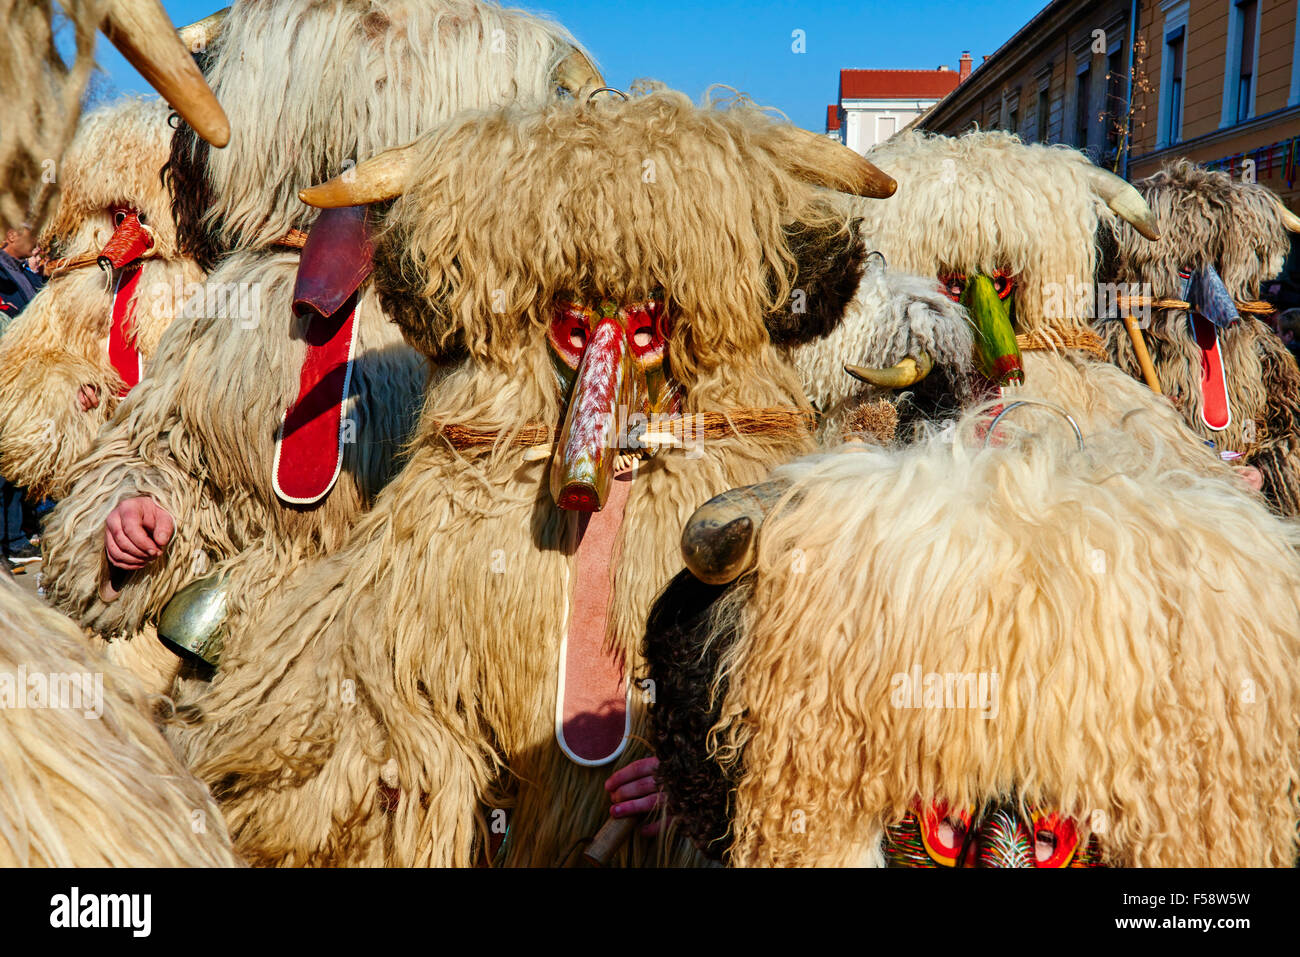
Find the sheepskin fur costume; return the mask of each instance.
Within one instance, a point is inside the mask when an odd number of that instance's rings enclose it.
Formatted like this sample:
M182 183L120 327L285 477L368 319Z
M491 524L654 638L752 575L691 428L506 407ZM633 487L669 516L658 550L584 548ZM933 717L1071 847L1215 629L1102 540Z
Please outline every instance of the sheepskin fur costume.
M979 807L1012 799L1068 815L1108 864L1122 866L1291 866L1296 858L1300 787L1294 747L1300 728L1300 565L1298 532L1247 491L1185 468L1179 458L1126 431L1089 433L1084 451L1056 413L1031 407L1001 423L986 446L987 409L978 408L952 428L910 447L882 449L860 444L792 463L771 474L792 484L760 529L755 569L724 591L681 576L656 604L645 646L660 700L654 714L661 780L695 838L737 866L878 864L882 834L920 801ZM923 702L898 693L915 668L928 675L998 676L989 699Z
M110 664L68 620L30 597L5 576L0 576L0 867L136 867L237 866L225 826L205 787L187 772L153 721L149 697L130 674Z
M1173 401L1192 430L1222 450L1244 453L1241 462L1261 469L1264 494L1274 508L1286 515L1300 515L1300 374L1293 356L1268 326L1249 313L1218 335L1232 419L1225 430L1211 430L1202 419L1201 360L1185 309L1157 309L1144 333L1161 388ZM1179 271L1213 266L1235 301L1258 301L1262 282L1279 274L1291 245L1276 196L1266 188L1180 161L1135 184L1155 214L1162 238L1154 244L1121 233L1115 273L1121 282L1148 284L1155 299L1183 299ZM1136 378L1141 376L1129 337L1120 323L1109 322L1102 328L1112 359Z
M15 226L27 220L39 230L57 197L59 182L56 164L72 139L77 126L83 92L94 68L93 52L98 29L112 0L62 0L59 7L72 24L75 47L72 64L67 64L54 42L55 5L47 0L0 0L0 21L6 25L0 40L0 87L6 94L0 101L0 225Z
M656 92L465 117L423 140L408 191L394 204L378 254L377 278L391 316L436 363L460 357L432 380L409 459L340 551L300 570L262 620L286 667L228 695L197 772L217 789L239 847L257 860L294 863L472 864L501 810L510 824L501 860L510 865L556 865L608 820L610 803L602 783L616 765L581 767L563 754L555 738L558 658L573 594L597 583L575 580L578 513L558 509L548 487L548 456L526 455L521 436L538 423L557 431L566 408L547 344L554 300L562 296L661 297L670 325L666 361L688 413L772 409L811 413L798 377L772 340L789 344L834 325L858 283L864 250L835 198L793 174L787 128L750 106L696 108L682 94ZM713 436L693 450L671 449L639 463L615 547L609 645L635 676L649 602L681 566L678 539L685 518L713 494L813 447L808 427ZM688 843L634 836L622 855L625 862L692 860ZM632 744L619 761L635 760L643 742L646 694L631 695ZM471 446L453 440L453 426L473 427L489 439ZM790 291L801 286L817 308L791 314Z
M113 306L112 277L92 262L56 273L0 339L0 472L35 498L61 498L67 493L70 470L115 409L122 380L109 360L108 339ZM133 297L136 318L127 334L148 365L167 326L203 276L193 262L179 255L168 195L161 178L172 136L167 107L160 99L130 99L86 114L63 162L59 203L41 243L55 257L69 261L97 255L114 231L114 210L122 208L137 210L152 231L154 244L144 260ZM94 385L101 399L95 408L83 412L76 400L81 385Z
M1100 258L1098 247L1116 233L1135 246L1143 241L1128 223L1118 220L1097 191L1097 170L1083 153L1068 147L1027 144L1003 132L976 132L957 137L903 131L869 152L868 158L898 181L897 194L887 203L854 203L868 248L882 252L891 268L926 276L1005 272L1011 277L1015 332L1037 340L1022 347L1025 382L1002 388L1003 398L1046 400L1068 409L1087 432L1112 428L1124 420L1135 435L1149 435L1153 447L1167 443L1182 450L1188 465L1236 481L1234 474L1185 425L1169 403L1098 355L1075 346L1081 336L1090 336Z
M812 404L819 414L819 442L836 445L844 432L860 432L862 410L886 401L895 410L888 431L909 434L912 423L948 419L974 400L973 335L964 309L950 298L933 277L918 276L887 267L881 256L868 257L863 276L843 321L827 335L792 348L790 355ZM936 370L907 392L897 393L858 381L845 371L846 364L886 369L921 351L931 356ZM873 437L888 441L885 430L877 430Z
M175 134L169 170L182 246L206 263L221 262L163 339L146 375L77 467L72 490L46 521L47 573L52 602L82 624L113 638L135 635L188 582L208 575L230 573L226 659L249 663L254 671L273 668L280 649L259 643L266 629L240 627L250 607L299 563L336 548L395 468L428 374L428 360L403 342L368 280L359 287L354 348L338 481L314 506L284 504L273 491L276 439L283 416L299 393L306 347L306 323L290 309L299 254L279 244L291 229L308 230L317 213L297 198L297 190L410 138L465 108L554 98L554 68L574 50L567 33L549 21L466 0L349 0L325 5L297 0L281 3L237 2L205 52L206 75L237 133L226 149L212 150L183 125ZM177 532L160 559L126 578L115 601L106 602L100 588L109 573L103 542L106 517L124 498L150 495L174 517ZM179 696L190 704L208 689L200 682Z

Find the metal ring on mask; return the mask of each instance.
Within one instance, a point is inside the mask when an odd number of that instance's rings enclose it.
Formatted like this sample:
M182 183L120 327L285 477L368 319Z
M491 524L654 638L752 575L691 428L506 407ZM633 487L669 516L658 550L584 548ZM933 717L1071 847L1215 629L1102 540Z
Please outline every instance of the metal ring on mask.
M593 90L588 94L583 102L588 102L597 94L602 93L609 93L616 94L621 97L625 101L629 100L628 94L615 88L607 87L601 87Z
M983 448L987 448L998 423L1009 413L1021 406L1032 405L1045 407L1061 415L1070 425L1075 435L1079 451L1083 451L1085 447L1083 434L1075 419L1064 409L1056 404L1039 400L1024 399L1013 402L1004 407L990 422L986 432Z
M871 256L879 256L883 268L888 269L888 264L887 259L881 250L870 250L864 259L864 263L870 260Z

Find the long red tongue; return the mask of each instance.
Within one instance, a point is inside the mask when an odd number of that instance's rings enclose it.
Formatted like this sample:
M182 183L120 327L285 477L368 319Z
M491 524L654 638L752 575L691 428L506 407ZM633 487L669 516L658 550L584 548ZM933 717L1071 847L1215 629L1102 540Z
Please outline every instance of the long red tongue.
M1216 328L1212 322L1193 311L1190 315L1194 339L1201 355L1202 420L1209 429L1220 431L1227 428L1231 421L1231 414L1225 374Z
M579 543L572 573L575 577L564 642L562 646L557 692L556 737L563 752L574 762L587 766L599 766L615 760L625 749L630 731L626 683L621 658L611 653L606 640L613 587L613 574L618 558L615 548L635 470L616 477L611 482L603 510L580 516Z
M142 375L143 360L138 351L128 338L135 316L135 305L133 298L142 271L136 268L119 273L112 300L112 312L108 343L108 350L110 362L124 383L124 387L119 391L119 398L123 397L139 382Z
M300 257L293 298L293 312L305 320L306 353L301 369L298 395L285 414L277 436L272 485L279 499L293 504L313 505L329 494L341 471L345 444L343 407L349 392L358 334L356 315L361 285L371 272L373 252L366 207L348 207L323 211L311 229Z
M140 222L135 212L126 215L123 221L116 229L97 257L97 264L102 268L120 269L142 257L153 245L153 239Z

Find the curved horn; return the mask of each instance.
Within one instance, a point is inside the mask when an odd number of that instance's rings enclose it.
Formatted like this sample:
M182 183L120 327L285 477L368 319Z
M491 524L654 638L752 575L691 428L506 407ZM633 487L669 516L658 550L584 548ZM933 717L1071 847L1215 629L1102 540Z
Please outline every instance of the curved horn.
M933 370L933 361L927 352L919 351L916 357L908 356L892 367L881 369L852 365L844 365L845 371L855 378L866 383L889 389L901 389L909 387L924 379Z
M1273 199L1276 205L1286 231L1300 233L1300 216L1289 209L1277 194L1273 194Z
M1135 187L1117 175L1101 168L1094 166L1087 170L1088 179L1095 193L1103 199L1114 213L1132 225L1142 236L1154 241L1160 238L1154 214L1145 200Z
M223 23L230 10L229 5L206 17L178 29L177 33L183 43L191 53L198 53L205 49L220 34Z
M333 208L365 205L395 198L403 192L417 160L416 143L389 149L361 163L354 168L322 184L301 190L298 195L303 203L320 208Z
M839 191L870 198L886 198L893 195L897 188L896 181L853 150L823 135L815 134L787 124L775 124L771 134L774 140L773 151L793 174L808 182Z
M159 0L113 0L103 27L106 36L121 53L200 136L214 147L224 147L230 140L230 127L227 118L190 54L177 35Z
M722 585L735 580L751 566L756 554L757 533L766 515L789 486L786 481L770 481L761 484L732 489L712 498L692 514L682 533L681 548L686 567L699 579L707 584Z
M605 82L599 71L584 52L575 48L557 67L555 73L556 85L568 91L576 99L584 89L595 89L605 86Z

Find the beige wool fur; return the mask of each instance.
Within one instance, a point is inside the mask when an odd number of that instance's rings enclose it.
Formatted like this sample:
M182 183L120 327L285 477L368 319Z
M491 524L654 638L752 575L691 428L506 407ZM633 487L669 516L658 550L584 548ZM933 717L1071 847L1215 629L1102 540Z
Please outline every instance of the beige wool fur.
M567 33L553 23L489 4L454 0L354 0L337 4L246 0L235 5L206 53L206 77L231 120L233 141L223 150L210 150L183 127L173 141L172 170L183 247L220 255L203 291L165 335L148 373L78 466L72 491L48 519L45 541L50 597L61 610L108 637L130 637L155 618L179 588L204 574L231 573L228 662L251 659L254 670L276 668L279 649L261 644L266 625L247 611L297 564L341 545L347 530L395 469L428 373L428 360L405 344L368 283L360 292L356 357L345 414L355 423L355 441L345 441L341 475L326 499L315 507L286 506L272 492L274 439L283 414L297 395L305 344L290 305L299 254L275 245L290 228L308 229L317 212L299 201L296 191L355 162L400 144L464 108L553 97L553 69L573 48ZM99 589L108 568L103 548L104 519L121 500L141 493L155 498L175 519L177 533L160 560L128 577L116 602L105 603ZM179 702L192 704L214 689L201 681L177 690ZM215 682L218 687L235 665L227 664Z
M1099 230L1112 231L1134 246L1145 242L1130 225L1116 218L1089 181L1090 160L1070 147L1025 144L1009 133L975 132L955 137L904 131L869 152L868 158L898 180L898 191L888 203L855 203L868 247L882 252L892 267L925 276L1007 269L1015 280L1013 317L1016 333L1065 336L1088 332L1095 308ZM1123 421L1135 436L1149 438L1153 448L1168 444L1189 467L1236 482L1234 474L1183 423L1171 404L1105 361L1078 349L1049 348L1023 352L1024 384L1003 388L1004 398L1050 401L1071 411L1086 432L1115 428Z
M204 786L186 770L154 722L150 698L132 675L108 662L99 650L89 647L76 627L0 575L0 867L237 867L223 820ZM42 699L28 698L29 691L44 686L57 690ZM75 694L68 679L79 681ZM95 687L103 696L96 702Z
M1212 431L1202 420L1201 355L1193 339L1186 310L1162 309L1153 311L1144 333L1162 390L1171 397L1191 429L1223 450L1243 453L1242 464L1258 466L1264 478L1264 494L1275 508L1286 515L1300 515L1300 372L1292 355L1268 326L1251 314L1218 335L1232 418L1226 430ZM1125 236L1118 250L1116 273L1120 282L1143 284L1155 299L1182 299L1179 270L1213 266L1236 301L1258 301L1263 282L1279 274L1291 244L1275 195L1266 188L1180 161L1135 184L1155 214L1162 238L1153 244ZM1107 323L1103 330L1112 359L1132 376L1141 377L1130 339L1120 323Z
M49 0L0 0L0 21L6 25L0 40L0 87L6 94L0 102L0 226L15 226L27 220L39 231L56 199L59 182L58 163L76 130L83 92L95 66L93 56L98 28L108 8L108 0L62 0L57 6ZM67 64L54 42L55 12L66 15L72 27L72 62Z
M107 346L113 304L110 274L90 264L56 272L0 340L0 472L35 499L65 496L72 467L116 408L121 381L109 360ZM43 237L43 247L62 260L96 255L112 235L114 208L136 209L153 232L156 243L143 262L135 296L135 316L129 336L149 366L164 331L204 274L179 251L169 198L161 177L172 139L167 106L160 99L129 99L85 114L62 164L59 203ZM81 385L96 386L101 400L96 408L83 412L75 398Z
M859 445L794 463L772 473L795 486L762 527L756 570L716 611L710 634L736 633L716 673L727 689L710 741L737 781L732 816L732 864L828 866L856 864L915 800L946 799L951 807L1018 796L1070 815L1098 840L1104 862L1122 866L1290 866L1296 861L1300 787L1294 753L1300 725L1300 630L1300 540L1293 526L1271 515L1257 497L1185 468L1178 457L1125 430L1091 433L1083 453L1059 416L1037 408L999 426L996 444L984 447L981 408L950 429L908 448L880 449ZM899 706L896 680L916 666L924 673L999 673L995 710Z
M612 295L626 302L659 291L672 322L668 361L690 411L809 407L796 373L769 340L763 317L783 310L799 280L785 227L795 223L853 243L853 233L830 196L790 175L774 122L750 107L697 109L681 94L662 93L468 116L427 137L407 193L395 203L379 253L379 280L397 323L432 357L463 355L433 377L409 459L339 551L299 570L261 617L268 645L281 650L281 668L230 676L219 688L221 723L210 722L192 765L217 791L240 850L257 862L309 864L469 865L479 860L493 810L506 810L510 831L502 860L509 865L556 865L608 819L609 799L601 783L617 765L585 769L564 758L554 737L558 653L571 594L590 584L572 580L577 514L557 509L547 488L548 461L528 460L509 437L538 421L558 429L564 407L545 342L551 302L560 294ZM655 594L681 567L678 540L684 520L711 495L812 447L811 435L799 431L711 439L696 451L666 451L640 465L626 509L613 585L614 620L608 640L630 676L638 675L644 616ZM619 859L637 863L694 860L682 843L637 838ZM471 425L502 437L495 445L457 450L441 428L447 424ZM645 695L633 689L633 744L620 763L644 754ZM654 181L643 180L646 160L653 160Z

